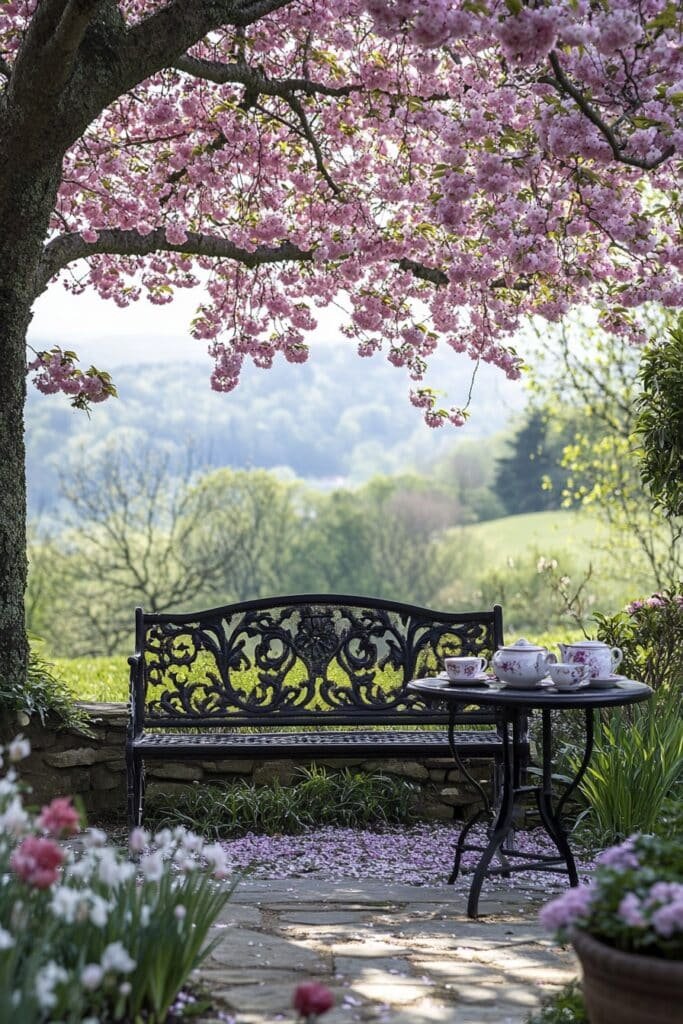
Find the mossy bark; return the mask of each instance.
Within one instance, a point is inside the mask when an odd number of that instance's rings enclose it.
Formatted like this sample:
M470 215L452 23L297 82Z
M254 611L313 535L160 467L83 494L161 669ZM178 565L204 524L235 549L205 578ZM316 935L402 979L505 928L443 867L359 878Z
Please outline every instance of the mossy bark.
M26 395L26 336L35 294L35 279L59 179L59 162L50 162L21 167L14 156L14 173L6 173L0 187L0 679L12 684L24 682L27 667L28 647L25 631L24 598L27 575L26 539L26 492L24 426L24 410ZM12 157L0 144L0 166L11 167L5 160Z

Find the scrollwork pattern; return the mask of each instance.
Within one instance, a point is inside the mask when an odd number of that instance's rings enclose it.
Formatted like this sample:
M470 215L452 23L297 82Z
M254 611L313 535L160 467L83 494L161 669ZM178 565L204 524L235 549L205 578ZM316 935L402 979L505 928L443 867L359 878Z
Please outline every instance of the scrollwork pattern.
M179 621L179 617L149 616L145 640L147 692L146 711L147 719L160 721L175 718L224 721L238 715L241 721L331 709L358 720L377 712L423 709L420 698L405 691L410 678L436 674L446 656L490 653L492 643L490 616L479 621L448 621L421 609L405 612L363 605L299 603L235 610L228 607Z

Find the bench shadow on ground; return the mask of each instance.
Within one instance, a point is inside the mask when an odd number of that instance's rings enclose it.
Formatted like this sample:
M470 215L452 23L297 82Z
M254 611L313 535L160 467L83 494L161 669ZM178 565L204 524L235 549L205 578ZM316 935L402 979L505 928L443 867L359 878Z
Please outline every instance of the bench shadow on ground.
M239 1024L259 1024L296 1019L291 1005L294 990L301 981L316 980L328 986L335 994L335 1007L323 1017L325 1024L362 1021L384 1021L388 1024L428 1021L456 1024L522 1024L544 995L577 975L573 953L558 948L542 931L537 920L538 907L547 899L548 889L521 888L492 892L481 899L479 921L466 918L464 893L459 889L352 880L330 881L303 879L257 881L244 878L216 926L221 941L201 971L201 981L219 1006L229 1012Z

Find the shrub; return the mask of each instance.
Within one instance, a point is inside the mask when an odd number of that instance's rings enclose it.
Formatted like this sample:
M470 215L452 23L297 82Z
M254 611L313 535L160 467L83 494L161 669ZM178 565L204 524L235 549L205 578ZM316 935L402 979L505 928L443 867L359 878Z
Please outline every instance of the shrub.
M347 769L335 774L315 765L310 768L299 768L298 773L301 780L297 785L285 787L276 780L272 785L258 787L246 782L239 782L229 786L189 787L179 794L150 793L148 799L148 818L158 827L180 824L195 829L203 835L218 838L251 831L273 834L296 834L314 826L332 825L350 827L409 822L415 820L415 787L408 781L380 774L356 772Z
M655 832L663 823L667 799L675 793L683 774L683 719L681 715L681 700L677 691L663 691L645 706L616 710L598 728L596 744L590 764L580 785L580 791L587 805L582 817L592 837L602 843L615 841L633 832ZM574 771L578 768L580 757L574 752Z
M133 833L130 846L141 856L138 867L107 843L105 834L92 829L82 833L78 850L60 841L78 831L78 815L68 799L56 799L36 817L24 809L21 786L12 767L0 787L0 1020L15 1020L25 1024L79 1024L84 1018L162 1024L180 988L216 944L208 939L209 929L230 896L233 885L217 884L213 879L225 877L225 852L184 830L162 832L151 838L140 829ZM29 754L28 741L17 739L10 744L7 752L11 762Z
M617 646L622 649L624 657L619 670L629 677L642 680L654 688L665 686L680 686L683 681L683 595L673 590L666 590L646 598L632 601L625 610L610 617L598 614L594 616L597 623L596 638L612 646Z
M37 715L43 724L50 715L55 716L61 726L79 731L87 734L91 733L85 713L77 707L72 693L67 683L54 674L54 666L46 661L36 652L35 639L30 649L28 669L26 680L19 683L0 680L0 710L23 713L29 716Z
M580 984L575 980L566 985L558 992L553 994L545 999L540 1010L528 1017L527 1024L589 1024Z

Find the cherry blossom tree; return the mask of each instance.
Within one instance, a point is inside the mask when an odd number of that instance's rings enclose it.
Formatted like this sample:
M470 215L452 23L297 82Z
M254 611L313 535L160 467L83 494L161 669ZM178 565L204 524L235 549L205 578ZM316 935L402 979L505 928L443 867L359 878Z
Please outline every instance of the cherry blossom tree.
M0 676L24 671L23 596L26 572L23 419L26 379L26 332L35 298L57 277L75 293L89 287L122 306L143 297L154 303L170 302L178 288L203 287L192 331L213 357L212 387L227 392L236 386L245 359L267 368L276 357L302 362L317 308L338 302L348 310L346 331L362 357L382 350L412 380L410 398L432 426L463 423L466 411L444 404L422 380L438 342L518 377L521 363L510 342L518 325L531 314L556 322L575 303L600 303L607 328L640 338L635 309L649 299L671 306L681 303L680 209L675 188L683 85L679 5L668 0L234 0L0 0L0 564ZM100 401L115 391L105 372L78 369L75 354L54 348L29 360L39 390L66 392L77 406Z

